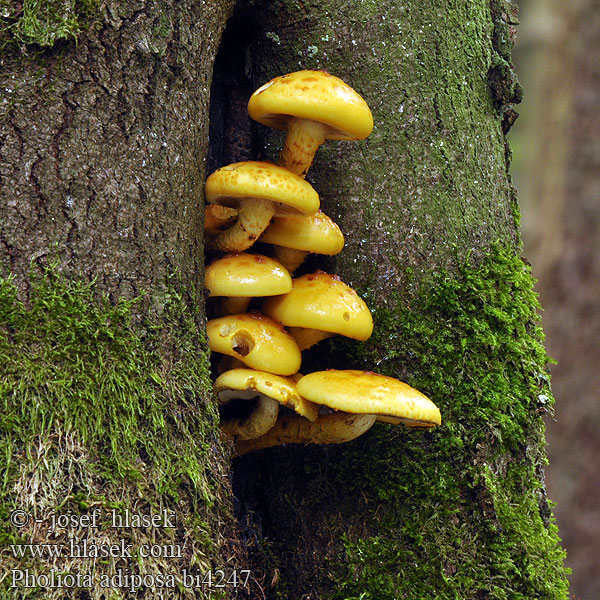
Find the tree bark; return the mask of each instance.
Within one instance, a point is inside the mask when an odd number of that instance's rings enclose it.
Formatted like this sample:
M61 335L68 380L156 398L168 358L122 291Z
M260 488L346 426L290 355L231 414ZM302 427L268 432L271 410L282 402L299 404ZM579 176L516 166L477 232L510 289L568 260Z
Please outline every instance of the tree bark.
M146 294L131 310L136 320L123 328L141 344L143 382L159 380L153 399L166 397L167 449L170 487L158 485L155 451L138 442L155 502L178 503L173 484L188 492L178 509L179 535L191 540L202 565L252 567L251 588L239 591L253 597L354 598L566 598L562 556L543 486L544 451L541 415L550 403L530 278L519 256L516 202L508 171L506 136L521 92L509 62L514 9L498 2L447 3L285 2L239 2L215 56L231 3L107 5L102 24L72 44L12 64L3 87L16 89L14 100L5 105L2 248L23 300L35 309L41 286L32 284L28 266L54 256L65 280L97 277L97 292L107 292L112 303ZM380 425L355 442L336 448L284 447L232 460L237 528L235 532L222 462L229 454L215 439L216 423L206 380L191 373L209 367L202 341L202 254L200 231L204 155L210 169L240 158L276 158L282 135L249 122L242 108L250 92L271 77L301 68L323 68L349 82L368 101L376 127L366 142L327 142L307 176L321 195L323 209L339 223L346 236L345 250L333 260L310 259L304 269L321 268L338 274L366 297L375 317L375 333L367 344L328 341L305 355L303 370L359 367L402 378L431 396L442 410L443 426L427 434ZM43 504L35 492L26 501L46 514L59 503L58 493ZM213 64L215 68L211 117L211 148L208 152L208 103ZM195 561L188 557L159 564L174 573ZM189 512L201 507L202 527L192 527ZM188 454L184 449L197 431L201 443ZM201 464L194 480L188 465L190 456ZM90 453L103 457L101 442L95 437ZM141 486L125 476L124 488L135 490ZM87 434L80 420L74 419L76 435ZM147 561L139 569L157 569L157 561ZM155 433L141 418L133 424ZM213 542L199 548L202 534ZM8 481L19 480L13 467Z

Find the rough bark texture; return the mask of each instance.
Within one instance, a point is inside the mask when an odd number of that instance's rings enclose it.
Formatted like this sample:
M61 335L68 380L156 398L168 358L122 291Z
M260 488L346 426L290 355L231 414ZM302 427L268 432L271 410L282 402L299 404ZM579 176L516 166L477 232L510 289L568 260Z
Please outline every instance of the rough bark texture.
M306 355L303 370L352 367L371 369L408 380L430 395L441 406L446 426L428 434L400 431L380 424L356 442L336 449L292 448L270 450L233 462L239 514L255 544L254 560L276 573L271 597L336 598L566 598L567 588L560 550L543 484L544 449L542 416L550 402L531 279L519 256L518 211L508 172L509 153L504 136L515 116L510 104L520 100L520 90L509 61L516 21L513 4L335 3L254 3L238 12L239 22L255 29L245 48L244 74L256 87L276 75L301 68L323 68L343 78L363 95L374 112L375 130L365 142L328 143L320 149L308 177L320 193L324 210L337 220L348 239L344 251L333 260L312 259L304 270L318 266L334 272L361 290L375 314L375 336L363 346L334 341ZM274 159L282 145L282 134L254 127L264 145L260 157Z
M367 142L326 144L308 175L321 195L323 208L340 223L348 242L335 260L308 262L341 275L367 298L377 324L373 339L364 345L331 341L306 354L303 369L354 366L401 377L426 392L441 408L445 425L433 432L405 431L382 425L345 448L275 448L234 461L235 508L258 586L247 592L253 598L566 598L562 559L543 486L543 413L549 400L530 277L519 256L515 197L509 178L504 134L514 117L510 104L521 94L510 65L512 6L494 2L292 2L240 2L216 63L209 169L239 158L273 158L281 146L281 135L249 123L241 109L249 92L272 76L301 68L323 68L345 79L367 99L377 126ZM60 337L42 336L44 374L59 368L66 384L51 389L51 434L61 424L85 442L91 465L121 465L129 507L137 489L152 503L174 502L182 527L178 534L194 543L183 561L142 562L141 569L180 569L187 564L247 566L232 529L213 408L206 402L207 380L196 294L187 292L201 271L200 196L208 129L207 108L212 65L229 4L110 4L99 27L72 45L12 65L2 87L17 91L5 104L2 248L30 312L6 291L7 341L17 340L23 353L31 353L41 339L26 339L25 331L59 329ZM5 395L33 423L22 443L7 435L12 463L5 487L21 491L16 499L4 500L7 512L26 501L46 514L58 505L64 486L47 498L22 485L29 450L41 438L65 483L71 474L41 423L49 422L38 399L48 393L41 379L18 380L20 358L11 357ZM113 302L148 292L141 302L122 311L137 314L137 327L111 313L110 305L97 315L85 290L31 282L28 263L55 255L66 279L98 277L98 292L108 292ZM94 502L112 502L122 480L114 477L108 498L100 499L100 483L90 477L67 499L72 503L91 491ZM85 314L85 322L120 323L117 348L104 327L75 327ZM116 365L107 396L95 392L108 359ZM85 376L73 387L70 373L82 362L80 347L87 348ZM117 375L131 374L132 364L142 365L131 391ZM55 298L56 321L42 321L48 297ZM58 327L68 297L80 310ZM137 451L144 487L130 481ZM114 409L126 394L127 419ZM24 530L19 533L44 539L46 532ZM119 462L120 438L127 460ZM68 407L82 407L80 419Z
M208 110L213 61L231 2L167 4L141 1L105 5L102 24L75 43L59 44L43 53L30 46L25 57L5 52L2 62L2 120L1 255L22 288L32 260L41 264L57 258L64 274L98 278L101 287L114 297L132 298L151 289L158 304L166 273L179 272L188 282L196 278L202 260L201 207L208 138Z
M202 293L202 192L208 143L210 89L214 59L233 2L163 2L141 1L104 3L97 22L75 41L60 41L49 47L46 33L22 48L9 44L2 51L0 115L0 316L3 484L1 495L2 539L13 544L68 544L69 538L96 548L124 543L133 556L122 551L104 561L93 556L37 558L3 551L1 573L28 572L35 577L61 572L95 576L92 585L55 585L34 579L28 587L22 579L13 588L14 574L2 578L1 597L79 598L164 597L197 597L201 585L181 585L183 568L192 576L226 564L235 551L226 451L219 440L218 417L210 395ZM166 510L176 527L110 527L110 511L148 516ZM176 578L170 586L115 583L103 587L99 578L143 573ZM98 528L68 527L52 531L52 514L89 515L99 509ZM137 560L135 554L143 544L171 545L168 555ZM51 12L74 10L68 3L39 3L41 22ZM21 509L31 516L24 527L13 527L6 516ZM31 4L22 10L31 22Z

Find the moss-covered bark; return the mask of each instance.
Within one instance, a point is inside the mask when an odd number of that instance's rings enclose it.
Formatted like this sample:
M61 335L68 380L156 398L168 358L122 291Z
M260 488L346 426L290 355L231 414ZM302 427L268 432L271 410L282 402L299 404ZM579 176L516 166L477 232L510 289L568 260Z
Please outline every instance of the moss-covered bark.
M32 279L28 307L19 299L13 280L0 278L0 376L2 483L0 494L0 536L2 543L0 598L24 598L82 598L121 598L145 586L125 584L126 576L173 577L180 584L183 570L202 574L216 562L220 565L224 553L232 552L233 533L226 461L217 430L218 416L210 397L204 334L196 326L197 316L174 286L161 318L133 326L133 302L98 302L95 286L62 279L50 270L44 276ZM112 511L119 515L168 515L167 526L113 527ZM197 589L158 585L145 597L194 597ZM52 572L86 577L78 584L53 585L38 577L51 577ZM166 547L165 555L138 560L147 545ZM46 550L39 557L28 545L60 547L59 557ZM113 546L119 550L100 562L93 552ZM123 583L103 587L101 579L123 573ZM97 512L94 526L78 526L75 520L91 518ZM69 518L69 526L54 527L58 514ZM79 550L72 551L71 540Z
M536 301L529 272L519 255L518 210L508 171L509 152L505 138L521 93L509 60L515 22L514 6L497 2L446 3L335 2L297 2L253 3L239 17L255 26L248 44L246 70L255 87L276 75L301 68L322 68L344 78L364 96L374 112L375 130L365 142L328 142L319 152L308 177L320 193L324 209L339 222L348 239L343 252L333 260L312 259L305 269L317 266L334 272L361 289L374 313L374 337L365 344L330 341L306 354L302 369L358 367L375 370L414 383L441 407L444 425L433 432L403 431L379 424L362 439L337 449L285 448L235 460L234 469L240 512L258 543L254 560L279 576L268 597L353 598L567 598L563 557L543 483L544 445L542 416L552 403L545 370L546 357L536 325ZM276 158L283 134L256 126L264 157Z
M202 288L202 188L208 140L208 109L214 57L232 2L102 2L97 22L75 41L33 38L13 32L22 46L11 43L2 49L0 78L0 381L2 477L0 487L2 598L45 598L198 597L198 587L182 584L183 569L195 574L226 565L236 551L227 455L219 437L218 416L211 401ZM93 549L87 556L18 556L25 544L52 544L69 552L69 539ZM145 517L167 511L170 526L110 527L111 510ZM22 14L2 14L7 20L37 17L51 27L50 11L76 8L68 2L25 2ZM121 574L175 577L175 585L127 585L126 580L102 587L100 577ZM55 585L36 578L55 572L94 577L92 585ZM88 518L98 510L97 528L71 526L52 531L53 515ZM167 556L140 556L142 544L166 545ZM127 550L94 558L93 550L118 545L122 539ZM11 571L30 572L34 580L16 579ZM14 515L28 515L26 524L10 521Z

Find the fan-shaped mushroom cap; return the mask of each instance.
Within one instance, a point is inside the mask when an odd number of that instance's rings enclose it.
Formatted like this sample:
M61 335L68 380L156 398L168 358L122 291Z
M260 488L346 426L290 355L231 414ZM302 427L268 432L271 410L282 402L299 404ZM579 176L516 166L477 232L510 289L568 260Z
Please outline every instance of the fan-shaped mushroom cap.
M205 270L205 286L209 291L209 296L243 297L247 298L279 295L289 292L292 288L292 280L288 271L277 261L267 256L244 253L232 253L212 262Z
M325 139L342 140L355 140L367 138L373 127L373 120L371 112L363 98L347 84L337 77L323 71L304 70L277 77L266 83L254 92L248 103L248 112L251 118L267 126L279 129L287 129L290 120L294 118L308 119L326 125Z
M249 198L268 200L273 203L275 215L296 214L313 214L319 209L319 195L308 182L287 170L279 166L267 162L255 161L247 161L235 163L219 168L208 177L205 186L205 195L208 202L222 205L238 209L243 201Z
M286 294L270 298L262 305L263 312L286 326L312 329L345 336L360 340L369 339L373 329L372 316L367 306L354 290L344 283L339 277L321 272L317 272L293 279L293 290Z
M223 373L214 381L214 390L217 395L219 402L223 404L236 399L245 398L251 399L259 396L263 396L273 399L281 405L289 408L310 421L314 421L317 417L319 409L317 405L301 397L296 388L294 378L281 376L262 371L242 368L236 368Z
M211 350L237 358L249 367L281 375L292 375L299 370L301 362L301 353L295 341L283 328L280 324L267 317L258 313L248 313L225 316L207 321L207 332L209 344Z
M363 413L392 418L412 426L430 427L441 424L441 415L436 405L422 393L397 379L367 371L351 370L328 370L308 374L300 379L297 384L297 389L302 396L317 404L324 405L336 410L352 413Z

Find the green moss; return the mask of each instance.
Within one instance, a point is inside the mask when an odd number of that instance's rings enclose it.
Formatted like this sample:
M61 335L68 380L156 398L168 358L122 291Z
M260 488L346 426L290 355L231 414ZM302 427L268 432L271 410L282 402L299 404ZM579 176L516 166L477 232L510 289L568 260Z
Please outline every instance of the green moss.
M187 458L189 454L199 453L200 447L177 457L172 448L174 429L183 429L189 444L192 437L185 422L168 422L169 405L175 400L189 409L199 401L203 411L211 413L211 406L198 394L198 390L207 389L206 355L199 352L193 335L203 336L189 311L181 312L182 298L172 295L166 299L164 324L150 326L145 338L140 337L131 323L132 301L121 301L113 305L103 298L97 304L93 284L63 283L50 272L34 284L28 306L16 299L16 291L9 280L3 279L0 284L0 355L1 359L0 396L3 402L2 431L16 433L25 442L36 436L44 436L59 423L68 431L77 431L83 442L99 448L102 455L102 475L111 478L136 477L140 451L165 472L174 474L160 482L161 490L173 493L178 485L178 477L186 476L202 489L202 464ZM179 346L166 364L161 356L161 340L170 338L177 326L184 332Z
M135 515L165 508L175 511L179 540L184 540L188 550L181 561L148 558L143 563L148 572L179 572L183 564L206 568L219 552L219 541L230 515L224 449L219 445L218 414L205 392L210 389L208 362L201 317L191 298L178 292L175 280L170 287L159 318L139 316L140 300L111 302L99 296L94 284L63 280L50 269L41 277L33 278L27 303L21 302L10 279L0 279L0 453L3 463L0 485L0 516L20 508L37 514L46 524L17 531L1 518L0 539L18 544L21 536L30 543L46 543L47 517L54 512L85 513L93 508L128 510ZM154 543L175 543L173 529L126 530L116 532L134 545L150 540ZM2 569L32 567L47 573L50 567L35 560L23 563L5 554ZM92 566L77 564L81 573ZM47 590L42 597L55 598ZM98 565L98 572L111 565ZM62 539L51 536L53 544ZM129 568L137 568L135 558Z
M429 395L441 409L444 424L435 431L423 432L377 426L364 442L344 448L342 464L352 464L353 482L367 498L376 499L377 533L372 536L344 538L344 557L339 557L337 577L341 583L331 598L357 599L400 598L492 598L496 599L567 598L567 587L564 559L541 480L545 463L542 415L551 408L552 399L545 367L548 361L537 322L537 303L529 270L514 252L496 247L481 265L461 264L458 278L439 272L410 302L397 300L396 306L383 306L375 297L368 298L376 325L373 341L361 351L356 365L392 375L402 371L406 380Z
M566 599L568 588L564 558L542 482L545 463L542 415L551 409L552 399L545 367L548 361L537 322L537 303L529 270L512 249L493 247L481 263L465 261L456 266L456 275L439 272L418 279L427 282L411 295L383 298L367 290L363 293L374 314L375 332L367 344L331 340L326 351L320 351L318 368L363 368L401 378L426 393L441 408L443 426L426 431L377 424L363 437L338 447L282 448L238 467L248 474L262 468L260 486L263 504L269 490L277 490L277 497L268 499L267 518L276 525L266 531L268 549L262 562L283 570L278 597L298 597L310 590L333 600L387 600L391 598L482 599ZM285 569L287 563L294 564L294 573ZM309 515L320 515L316 523Z
M50 47L60 40L75 40L81 32L86 29L96 16L100 5L100 0L24 0L22 4L11 0L0 0L0 49L10 43L21 45L36 45L42 47Z

